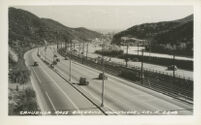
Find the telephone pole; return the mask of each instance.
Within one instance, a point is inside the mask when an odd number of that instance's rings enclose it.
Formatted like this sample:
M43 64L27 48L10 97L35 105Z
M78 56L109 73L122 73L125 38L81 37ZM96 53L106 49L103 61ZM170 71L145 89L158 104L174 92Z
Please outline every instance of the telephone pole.
M88 53L88 44L87 42L86 54L86 59L87 61Z
M143 67L143 60L144 62L143 57L144 53L144 49L142 49L142 53L141 64L141 84L143 85L144 74Z
M102 82L102 93L101 98L102 96L101 101L101 107L105 106L104 105L104 84L105 74L104 61L104 57L102 53L102 70L103 75ZM103 43L102 45L102 51L103 53Z
M128 65L128 41L126 44L127 47L126 48L126 68Z
M173 85L175 81L175 67L176 69L175 64L175 52L173 52L173 67L172 65L173 71Z
M85 44L83 40L83 46L82 51L83 49L82 56L82 65L84 61L84 53L85 49L84 48Z
M70 54L69 58L70 56L69 61L69 80L71 83L71 62L72 50L72 41L70 41Z
M39 47L38 50L37 54L39 57Z
M137 54L139 57L139 42L137 45Z

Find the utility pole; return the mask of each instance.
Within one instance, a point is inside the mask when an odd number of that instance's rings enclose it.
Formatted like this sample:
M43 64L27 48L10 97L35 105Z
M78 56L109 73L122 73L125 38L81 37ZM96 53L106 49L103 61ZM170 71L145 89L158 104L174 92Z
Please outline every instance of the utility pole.
M139 42L137 45L137 54L139 57Z
M127 41L126 46L127 46L126 51L126 68L128 65L128 43Z
M65 52L67 48L67 42L66 44L67 41L65 39Z
M58 51L58 38L57 40L57 53Z
M85 44L83 40L83 46L82 59L82 65L84 61L84 50L85 52L84 48Z
M173 52L173 85L175 81L175 67L176 69L175 64L175 52Z
M74 47L73 45L74 50L76 50L76 45L77 44L73 43Z
M87 61L88 53L88 44L87 42L86 54L86 59Z
M38 50L37 54L39 57L39 47Z
M79 43L79 56L80 58L81 50L81 43Z
M47 57L46 52L47 54L46 50L47 52L47 46L45 46L45 59L47 62Z
M70 41L70 52L69 65L69 80L71 83L71 62L72 50L72 41Z
M141 64L141 84L143 85L144 74L143 71L143 60L144 62L143 57L144 53L144 49L142 49L142 53Z
M102 82L102 95L100 96L102 96L101 100L102 98L101 103L101 107L105 106L104 105L104 83L105 75L104 62L104 58L103 54L102 55L102 71L103 75ZM102 53L103 53L103 43L102 45Z

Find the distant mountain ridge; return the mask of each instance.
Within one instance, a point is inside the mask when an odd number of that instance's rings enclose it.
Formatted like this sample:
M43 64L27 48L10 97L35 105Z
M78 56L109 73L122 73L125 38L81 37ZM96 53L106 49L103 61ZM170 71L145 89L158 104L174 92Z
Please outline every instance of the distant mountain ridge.
M51 19L41 18L27 11L21 9L17 9L13 7L9 8L9 38L8 42L9 46L9 69L13 69L15 72L19 70L20 71L24 69L26 70L26 68L23 57L25 52L35 47L44 45L46 40L49 43L64 42L68 42L71 40L75 39L79 41L84 42L90 39L93 39L101 36L101 34L94 31L89 30L85 28L71 28Z
M114 35L112 42L114 44L121 44L121 37L126 37L124 36L130 37L134 37L140 39L147 40L149 43L150 41L149 46L145 47L153 52L166 53L172 53L176 46L176 54L187 56L192 56L193 54L193 15L188 16L181 19L170 21L166 21L154 23L145 23L140 25L136 25Z
M81 41L85 41L87 40L96 38L101 36L101 34L97 32L89 30L85 28L71 28L51 19L41 18L27 11L21 9L17 9L12 7L10 8L9 9L9 45L17 49L19 47L18 45L24 46L27 47L27 46L32 47L39 44L43 44L43 40L45 40L49 42L50 43L56 43L56 41L66 41L74 39Z

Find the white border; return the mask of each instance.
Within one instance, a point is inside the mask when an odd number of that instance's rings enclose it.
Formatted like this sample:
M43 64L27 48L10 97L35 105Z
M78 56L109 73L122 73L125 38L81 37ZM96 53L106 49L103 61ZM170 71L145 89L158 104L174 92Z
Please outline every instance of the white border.
M201 62L200 54L201 44L201 1L199 0L123 0L125 1L117 0L11 0L5 1L7 0L2 0L0 3L0 47L0 58L1 56L0 67L1 78L0 87L0 124L4 125L17 124L31 124L35 125L58 124L80 124L84 125L85 124L89 125L100 124L100 125L105 124L125 125L132 124L136 124L143 125L145 124L162 125L166 124L171 125L194 125L201 124L201 103L200 94L201 86L200 88L201 68L200 66ZM194 81L195 86L194 95L195 100L194 109L194 115L190 116L107 116L109 117L101 116L58 116L60 117L54 116L38 116L40 117L33 116L29 117L19 116L18 117L12 116L8 116L8 110L7 112L8 106L8 89L7 91L8 85L8 75L7 77L8 71L8 42L7 44L8 38L8 7L17 5L63 5L61 6L68 5L106 5L104 6L111 5L155 5L190 5L194 6L194 50L194 61L195 59L194 68L194 77L195 83Z

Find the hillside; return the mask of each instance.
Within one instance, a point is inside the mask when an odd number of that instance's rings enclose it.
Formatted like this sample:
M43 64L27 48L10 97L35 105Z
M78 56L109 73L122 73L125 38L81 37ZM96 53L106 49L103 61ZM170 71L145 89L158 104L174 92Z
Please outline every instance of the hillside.
M70 40L75 39L82 41L99 37L102 35L94 31L89 30L85 28L72 28L65 26L58 22L51 19L41 18L40 18L33 14L27 11L21 10L23 9L17 9L12 7L10 8L9 9L9 47L15 51L20 58L23 57L23 53L31 48L35 47L39 45L43 45L44 44L44 40L48 41L49 43L53 43L59 41L66 41Z
M20 44L22 45L27 44L24 46L33 46L36 44L43 44L43 40L45 39L49 42L56 42L55 40L63 41L71 39L84 40L100 37L100 34L94 31L89 30L85 28L71 28L63 25L51 19L40 18L33 14L29 12L19 9L13 8L9 8L9 44L12 48L13 47L17 46L14 44Z
M148 51L149 49L153 52L164 53L172 53L173 47L174 46L176 46L176 50L175 53L179 55L188 56L193 56L193 15L190 15L186 17L181 19L171 21L167 21L154 23L147 23L139 25L134 26L124 31L118 33L114 35L112 42L114 44L118 44L118 46L121 42L121 37L127 36L128 37L134 37L140 39L146 40L150 42L150 47L152 48L149 48L149 46L146 47Z
M85 28L71 28L51 19L41 18L27 11L21 9L17 9L12 7L10 8L9 9L9 42L8 40L9 48L9 79L13 82L22 82L17 79L22 79L25 77L22 72L26 72L27 75L29 72L26 67L24 61L23 56L25 52L32 48L39 46L44 45L44 40L45 40L49 43L55 43L58 41L68 42L69 40L76 39L80 41L84 41L90 39L96 38L101 36L102 35L94 31L89 30Z

